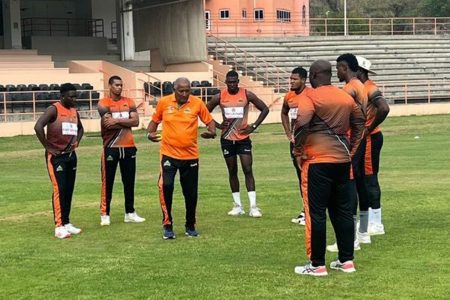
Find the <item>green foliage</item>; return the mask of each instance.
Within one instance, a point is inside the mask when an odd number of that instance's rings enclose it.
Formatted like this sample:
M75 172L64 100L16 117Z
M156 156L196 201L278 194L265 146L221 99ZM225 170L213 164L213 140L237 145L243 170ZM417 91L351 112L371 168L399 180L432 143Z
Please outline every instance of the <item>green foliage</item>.
M446 0L422 0L421 9L422 7L421 11L423 12L424 16L443 17L450 17L450 1Z
M99 207L100 191L100 162L101 144L99 134L87 133L78 152L79 164L71 218L72 222L84 230L81 235L65 240L54 239L51 208L51 187L46 170L42 147L34 136L0 138L0 283L2 299L296 299L448 299L450 264L448 257L450 229L450 190L449 121L447 116L437 116L388 118L383 126L384 140L380 178L382 189L383 218L387 235L373 237L372 245L362 245L362 250L356 253L356 274L346 274L330 270L328 278L304 278L293 273L294 266L305 262L304 228L289 222L300 211L298 184L288 152L289 146L280 124L261 126L253 136L254 154L254 170L259 205L265 215L259 220L246 216L233 218L226 215L232 204L227 175L218 140L201 140L200 178L197 226L201 235L196 239L183 236L184 208L180 185L176 184L173 211L177 240L163 241L161 237L161 215L156 184L159 171L158 145L149 143L142 132L136 132L138 145L136 195L136 209L147 221L140 224L123 223L123 191L117 174L112 203L112 226L100 227ZM243 204L249 207L240 170ZM334 242L333 230L328 226L328 243ZM327 253L327 261L336 258L334 254Z

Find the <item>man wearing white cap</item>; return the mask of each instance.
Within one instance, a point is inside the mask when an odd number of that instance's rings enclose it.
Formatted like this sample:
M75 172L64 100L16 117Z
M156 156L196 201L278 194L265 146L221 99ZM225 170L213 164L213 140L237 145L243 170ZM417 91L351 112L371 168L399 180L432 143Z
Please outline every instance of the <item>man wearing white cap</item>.
M366 128L368 133L366 140L366 148L364 178L367 190L368 202L370 206L369 211L369 218L360 218L359 235L380 235L384 234L384 227L381 221L381 210L380 199L381 193L378 179L378 175L381 149L383 144L383 136L379 126L385 119L389 112L389 107L381 92L372 80L369 79L369 74L377 74L371 70L371 62L367 59L360 56L356 56L358 61L359 69L357 73L358 78L364 85L367 92L368 99Z

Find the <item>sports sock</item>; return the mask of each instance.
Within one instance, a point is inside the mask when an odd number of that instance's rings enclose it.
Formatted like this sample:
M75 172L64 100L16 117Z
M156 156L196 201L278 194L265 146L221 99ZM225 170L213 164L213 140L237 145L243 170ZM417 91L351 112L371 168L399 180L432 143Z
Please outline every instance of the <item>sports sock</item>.
M354 240L357 240L357 233L356 235L357 231L357 216L355 215L353 216L354 222Z
M382 224L381 219L381 208L377 209L372 209L373 216L372 221L375 224Z
M249 191L248 194L249 201L250 203L250 207L256 207L256 191Z
M359 232L362 233L366 233L368 230L369 212L367 211L360 211L360 219Z
M370 206L368 211L369 213L369 223L373 223L373 212L371 207Z
M240 192L234 192L236 193L232 193L233 200L236 206L238 206L242 207L240 195Z

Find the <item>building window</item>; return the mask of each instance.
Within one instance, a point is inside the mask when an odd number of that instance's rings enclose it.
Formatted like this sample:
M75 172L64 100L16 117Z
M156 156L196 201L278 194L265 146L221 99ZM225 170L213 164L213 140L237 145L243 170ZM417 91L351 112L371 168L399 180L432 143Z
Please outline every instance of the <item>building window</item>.
M277 21L280 22L291 22L291 12L286 10L278 10L276 11L277 17Z
M247 10L243 9L245 10L242 10L242 18L245 19L247 18Z
M264 10L262 9L255 9L254 12L254 19L257 21L262 21L264 18Z
M220 18L223 19L229 19L230 17L230 15L229 10L220 10Z
M205 11L205 15L206 29L208 32L211 28L211 12L209 11Z
M306 7L307 6L303 5L302 10L302 24L305 25L306 23Z

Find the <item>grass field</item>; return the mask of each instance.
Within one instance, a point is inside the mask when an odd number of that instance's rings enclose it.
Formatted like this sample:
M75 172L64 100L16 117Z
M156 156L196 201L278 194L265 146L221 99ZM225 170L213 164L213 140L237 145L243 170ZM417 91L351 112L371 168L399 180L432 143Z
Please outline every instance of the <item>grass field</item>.
M288 145L280 124L262 126L254 137L254 167L259 205L265 215L259 220L246 216L231 218L226 213L232 206L225 164L219 150L219 140L201 140L200 182L197 226L201 236L197 238L184 237L184 202L177 182L174 200L174 229L178 236L176 240L164 241L161 237L161 218L156 183L158 175L158 146L145 141L143 131L136 134L139 149L136 191L136 210L148 220L141 224L123 224L123 199L120 177L117 173L111 212L112 225L108 227L99 226L100 160L101 143L99 134L87 133L78 152L78 173L70 221L84 230L82 234L66 240L54 239L51 206L51 187L45 166L42 148L34 136L0 138L0 298L5 299L219 299L263 298L268 299L330 299L347 298L370 299L448 299L450 290L450 127L449 115L424 117L400 117L388 119L383 126L385 139L380 177L382 188L382 205L386 235L373 237L373 242L356 253L357 272L350 275L329 270L329 276L324 278L301 277L293 273L294 266L306 262L303 227L291 224L290 220L300 209L295 172L288 156ZM330 225L328 233L330 243L334 241ZM246 209L248 201L245 193L241 193ZM327 262L336 257L331 254L327 254Z

